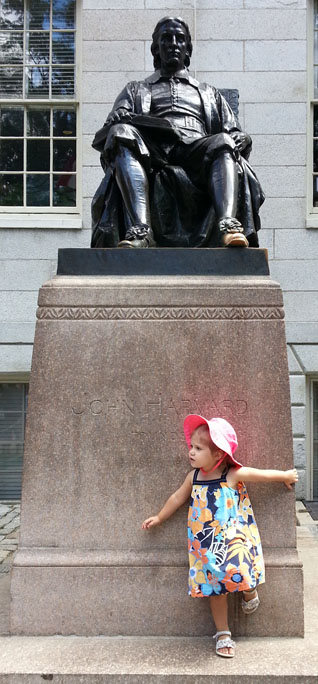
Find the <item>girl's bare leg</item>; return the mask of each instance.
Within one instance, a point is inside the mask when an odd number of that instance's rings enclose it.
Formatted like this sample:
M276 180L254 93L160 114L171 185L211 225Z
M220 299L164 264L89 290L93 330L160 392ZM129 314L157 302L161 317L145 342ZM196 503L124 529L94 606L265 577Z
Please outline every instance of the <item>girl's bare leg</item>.
M221 595L210 596L210 607L212 615L216 628L217 632L229 631L228 620L228 611L227 594L221 594ZM220 649L221 652L231 654L233 653L233 648L227 648Z

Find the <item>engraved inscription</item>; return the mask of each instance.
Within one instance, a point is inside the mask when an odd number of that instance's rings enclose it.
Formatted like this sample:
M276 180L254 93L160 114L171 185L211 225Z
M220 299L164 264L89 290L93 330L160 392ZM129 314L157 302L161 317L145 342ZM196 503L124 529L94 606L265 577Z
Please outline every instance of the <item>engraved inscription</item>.
M174 421L182 419L189 413L196 413L210 417L221 416L227 418L245 415L248 411L247 400L240 398L231 398L211 399L204 401L196 397L190 398L166 396L162 394L150 396L143 401L124 397L104 398L98 397L78 400L71 406L71 410L74 415L88 415L99 417L117 415L119 421L130 417L148 427L155 420L163 420L167 426ZM143 428L136 430L136 435L143 435Z

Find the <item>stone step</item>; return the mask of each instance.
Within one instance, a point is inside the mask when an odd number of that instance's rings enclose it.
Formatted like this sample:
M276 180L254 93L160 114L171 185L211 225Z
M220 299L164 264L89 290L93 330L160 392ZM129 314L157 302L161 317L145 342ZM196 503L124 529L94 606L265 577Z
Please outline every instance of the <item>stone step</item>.
M4 637L0 638L0 684L36 684L45 681L51 681L55 684L176 684L234 684L238 682L256 684L287 683L317 684L317 637L295 638L238 638L237 643L237 655L233 660L215 656L214 644L210 638L100 637Z

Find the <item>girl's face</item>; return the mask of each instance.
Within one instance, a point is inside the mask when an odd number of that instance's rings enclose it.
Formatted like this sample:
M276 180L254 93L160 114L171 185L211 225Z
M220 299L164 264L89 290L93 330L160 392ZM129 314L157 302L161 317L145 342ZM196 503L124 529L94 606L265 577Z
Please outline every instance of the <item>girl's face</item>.
M189 451L189 457L190 463L193 468L201 468L206 471L211 471L221 458L223 452L212 443L207 429L200 427L192 433L191 440L191 447Z

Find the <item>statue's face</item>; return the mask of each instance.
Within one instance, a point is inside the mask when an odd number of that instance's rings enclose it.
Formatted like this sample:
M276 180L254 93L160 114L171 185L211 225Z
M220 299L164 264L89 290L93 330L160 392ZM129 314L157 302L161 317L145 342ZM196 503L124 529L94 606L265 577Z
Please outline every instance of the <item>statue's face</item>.
M158 44L158 48L161 61L161 66L170 70L177 70L184 67L184 63L187 52L187 35L185 30L182 25L176 22L170 21L161 26L159 34Z

